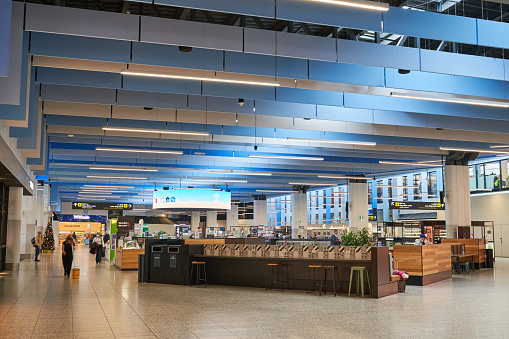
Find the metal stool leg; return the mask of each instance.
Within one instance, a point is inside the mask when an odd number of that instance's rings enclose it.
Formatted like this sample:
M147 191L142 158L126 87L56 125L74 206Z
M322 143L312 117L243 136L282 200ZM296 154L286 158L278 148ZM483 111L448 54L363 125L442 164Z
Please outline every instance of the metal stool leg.
M364 276L363 271L358 272L360 273L360 277L361 293L363 299L364 297Z
M270 289L268 284L269 272L269 271L271 267L269 266L267 266L266 269L266 279L265 288L266 290Z
M323 284L324 283L323 280L324 278L322 274L320 274L320 281L319 292L319 296L323 295L322 294ZM325 269L323 273L324 275L325 273Z
M371 293L371 289L369 277L369 272L366 268L367 281L368 283L369 293L370 297L372 295Z
M206 270L206 268L205 264L203 268L204 270L205 283L205 287L209 286L208 285L207 278Z
M336 297L336 280L335 269L334 267L332 274L333 289L334 293L334 297Z
M340 289L339 271L339 270L336 266L335 270L335 274L337 281L338 287L337 285L338 289L338 294L341 294Z
M199 287L199 283L200 271L200 265L197 265L197 269L196 282L196 286Z
M350 297L352 282L353 275L353 271L351 269L350 277L349 286L348 297Z
M193 264L192 263L191 270L191 271L189 279L189 284L190 288L192 286L192 282L193 270L195 265Z

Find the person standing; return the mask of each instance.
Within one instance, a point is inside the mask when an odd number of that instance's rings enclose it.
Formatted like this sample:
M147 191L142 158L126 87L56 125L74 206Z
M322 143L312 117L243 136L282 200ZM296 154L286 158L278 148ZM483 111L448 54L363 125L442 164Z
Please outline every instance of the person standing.
M333 234L331 235L330 242L330 246L338 246L340 245L340 241L338 235L338 230L334 230Z
M74 239L74 244L76 244L77 240L77 236L75 232L73 232L72 235L73 241Z
M96 264L97 264L101 263L102 257L103 244L103 240L101 236L99 235L98 235L94 238L94 242L96 245L96 253L95 251L96 257Z
M37 262L41 260L38 259L43 242L42 236L42 232L40 231L39 231L35 238L35 245L34 243L35 251L35 260L33 260Z
M70 277L71 270L73 258L73 241L72 236L68 236L62 244L62 258L64 269L64 276Z

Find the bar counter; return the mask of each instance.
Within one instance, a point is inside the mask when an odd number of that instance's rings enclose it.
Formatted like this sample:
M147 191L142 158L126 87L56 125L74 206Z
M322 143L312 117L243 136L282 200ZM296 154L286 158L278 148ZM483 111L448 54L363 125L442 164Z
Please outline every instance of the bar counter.
M122 270L138 270L138 255L145 253L145 249L121 249L117 248L116 253L114 260L115 260L114 265L118 268Z
M298 258L276 257L255 257L195 254L193 259L206 262L207 279L209 284L255 287L261 288L265 287L267 268L268 263L281 263L285 282L285 289L300 290L307 290L309 281L309 265L317 264L325 266L329 265L338 267L340 289L340 293L348 293L351 266L363 266L368 268L373 298L379 298L398 293L398 287L397 282L391 282L389 272L389 252L387 247L373 247L370 251L370 259L328 258ZM366 278L365 277L365 291L369 291ZM355 294L355 282L351 287ZM327 285L332 289L332 284Z
M448 244L437 244L433 245L426 245L422 246L410 245L393 245L393 260L398 263L397 268L402 271L409 273L410 277L406 283L410 285L418 285L422 286L452 278L451 246ZM396 269L396 265L393 267Z

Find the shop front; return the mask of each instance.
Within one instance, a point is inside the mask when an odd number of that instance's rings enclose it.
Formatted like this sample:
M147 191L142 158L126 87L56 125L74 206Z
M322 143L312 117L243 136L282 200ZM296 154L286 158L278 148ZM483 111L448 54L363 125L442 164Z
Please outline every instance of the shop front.
M98 234L102 235L104 233L107 219L106 216L88 215L61 215L63 214L57 216L59 221L58 234L58 240L61 244L68 235L76 234L76 244L84 244L86 239L88 239L92 236Z

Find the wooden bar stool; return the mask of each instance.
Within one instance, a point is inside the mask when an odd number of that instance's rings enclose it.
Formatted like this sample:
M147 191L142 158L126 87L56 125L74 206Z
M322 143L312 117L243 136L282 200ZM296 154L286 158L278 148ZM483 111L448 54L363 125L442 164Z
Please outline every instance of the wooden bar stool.
M327 288L327 273L328 271L332 273L332 275L331 279L333 283L333 287L334 295L335 297L337 295L336 288L337 287L338 292L340 295L340 291L339 278L337 266L324 266L321 268L322 272L320 284L320 291L319 295L321 295L322 289L324 290L324 294L326 294Z
M350 295L354 272L357 273L357 296L359 293L359 283L362 297L364 298L364 272L366 272L368 285L370 294L371 296L371 289L369 277L369 272L367 268L368 267L362 267L352 266L351 269L348 297Z
M308 286L306 293L310 293L314 292L314 289L316 285L320 286L318 290L320 291L321 289L320 283L318 277L321 277L320 276L320 269L324 266L320 265L308 265L308 279L307 288ZM312 282L311 289L309 289L309 285L311 281ZM317 275L318 272L318 276Z
M200 287L205 288L207 287L206 265L206 263L204 262L193 261L192 264L190 277L189 286L191 286L192 282L193 272L195 265L196 267L196 272L197 270L196 279L196 287ZM203 273L204 277L202 279L201 274L201 267L203 267ZM205 286L202 286L204 285L199 283L201 282L205 282Z
M267 265L266 280L265 288L266 290L271 289L270 285L272 285L272 288L276 289L280 291L283 291L283 278L282 273L281 264L277 263L268 263ZM280 287L282 288L278 289L278 285L282 286ZM270 279L270 284L269 282Z

